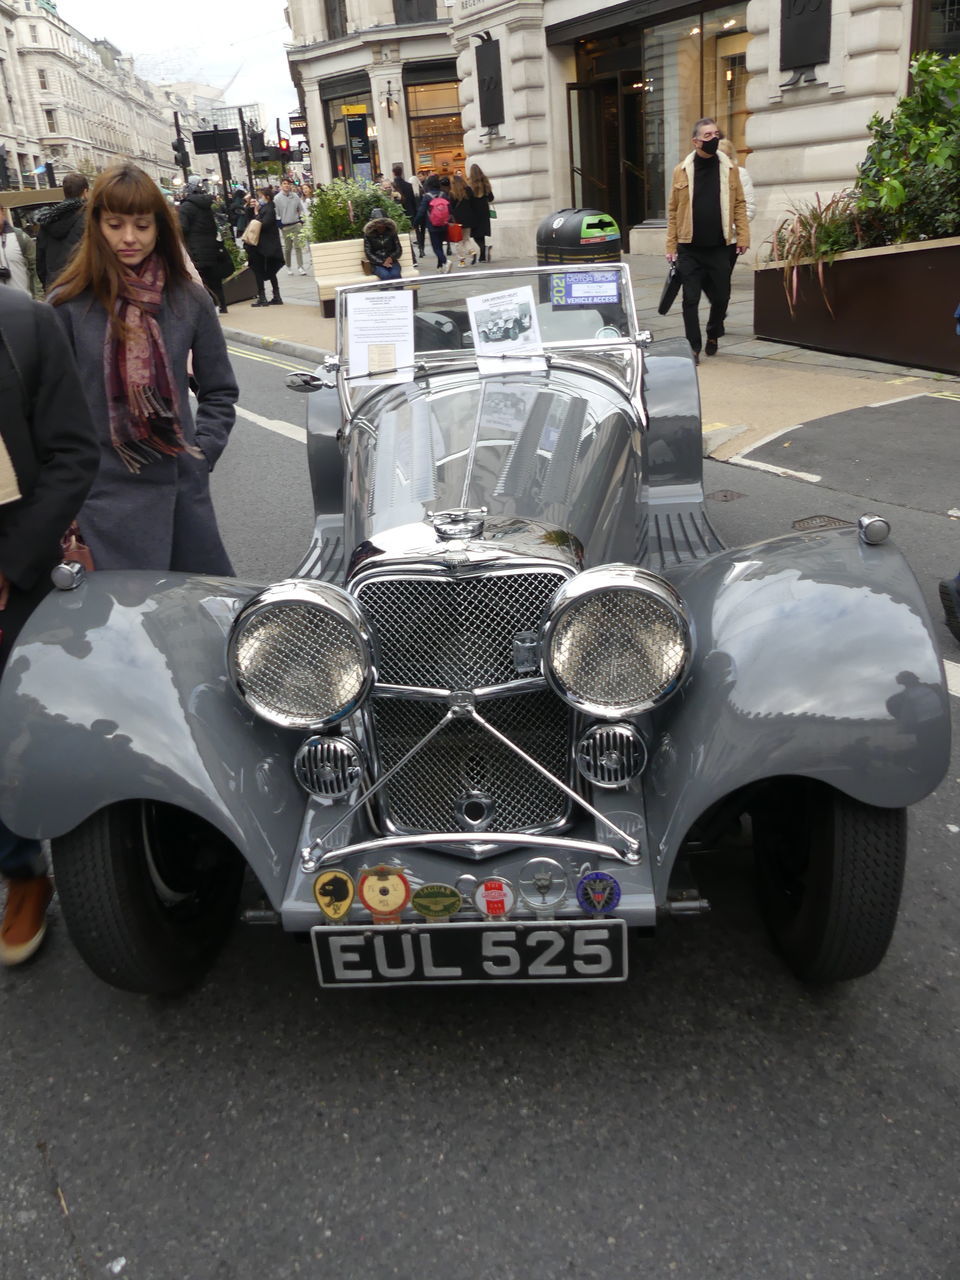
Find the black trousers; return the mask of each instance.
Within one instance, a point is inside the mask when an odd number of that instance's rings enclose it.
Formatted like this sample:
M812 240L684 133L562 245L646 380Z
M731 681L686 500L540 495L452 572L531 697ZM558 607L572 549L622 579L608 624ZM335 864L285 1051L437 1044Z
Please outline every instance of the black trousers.
M225 310L226 306L222 282L218 267L197 267L197 269L206 288L212 292L220 308Z
M706 327L707 339L719 339L723 334L731 287L731 265L728 247L701 248L688 244L679 244L678 249L677 268L682 284L682 311L686 337L693 350L699 353L702 345L699 311L701 293L705 293L710 303L710 309Z

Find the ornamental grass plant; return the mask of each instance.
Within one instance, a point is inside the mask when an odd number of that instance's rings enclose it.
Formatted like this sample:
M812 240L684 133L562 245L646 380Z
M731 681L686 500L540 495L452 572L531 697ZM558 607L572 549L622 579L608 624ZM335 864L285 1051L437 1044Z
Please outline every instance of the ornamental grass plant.
M960 54L947 58L935 53L919 53L910 64L912 92L899 100L888 120L876 113L867 126L872 139L852 189L839 192L824 203L818 193L814 201L791 208L772 234L770 261L783 266L786 298L793 315L799 291L801 266L814 266L825 305L834 315L827 291L827 268L838 254L860 249L938 239L960 234Z

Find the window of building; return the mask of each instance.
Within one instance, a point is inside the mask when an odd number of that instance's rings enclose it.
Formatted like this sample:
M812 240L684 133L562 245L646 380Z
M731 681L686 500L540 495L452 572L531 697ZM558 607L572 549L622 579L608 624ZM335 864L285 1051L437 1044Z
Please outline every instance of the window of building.
M42 90L47 90L48 86L46 70L38 69L37 73L38 77L39 87Z
M922 0L914 6L914 26L912 42L914 51L929 50L950 56L960 53L960 0Z
M437 20L437 5L436 0L394 0L394 10L395 20L398 25L428 22Z
M324 0L324 9L326 20L327 39L336 39L341 38L347 34L346 0Z
M430 84L406 86L407 110L413 163L417 172L451 174L466 162L457 81Z
M372 98L369 91L325 100L324 104L333 172L333 177L371 178L380 174L379 148L374 121Z
M45 119L48 132L53 133L57 132L56 112L52 109L45 109L44 112Z
M28 31L29 29L29 38L31 43L35 45L40 43L37 26L34 24L29 24Z

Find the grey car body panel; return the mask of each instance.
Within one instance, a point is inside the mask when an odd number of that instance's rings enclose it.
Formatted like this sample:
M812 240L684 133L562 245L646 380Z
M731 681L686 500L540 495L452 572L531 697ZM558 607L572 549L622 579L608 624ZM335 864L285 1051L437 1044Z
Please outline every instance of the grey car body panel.
M167 802L199 815L221 830L245 856L269 894L280 900L306 802L289 765L302 735L274 728L254 715L228 683L225 659L227 633L237 610L257 588L229 580L140 572L96 572L74 593L52 592L25 625L0 685L0 815L19 834L44 838L59 836L107 804L133 798Z

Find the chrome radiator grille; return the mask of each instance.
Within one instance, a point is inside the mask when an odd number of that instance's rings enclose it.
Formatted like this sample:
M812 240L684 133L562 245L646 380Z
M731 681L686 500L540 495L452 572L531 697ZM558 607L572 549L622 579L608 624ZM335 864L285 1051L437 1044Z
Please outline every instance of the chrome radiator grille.
M456 719L447 726L392 778L382 793L387 819L400 833L458 831L457 806L469 792L482 792L493 801L493 817L485 829L490 832L535 831L563 822L570 806L565 794L470 719ZM568 710L552 693L538 692L480 701L477 712L555 775L568 782ZM371 706L381 772L391 767L442 719L447 709L445 702L374 699Z
M504 685L524 678L515 665L513 642L518 633L538 631L545 606L566 577L560 573L545 570L457 577L437 576L375 577L361 582L354 592L375 632L378 652L378 681L383 684L430 689L466 690Z

